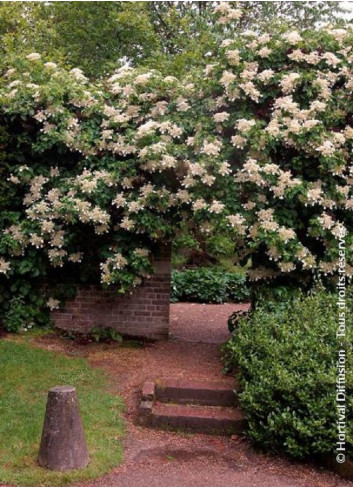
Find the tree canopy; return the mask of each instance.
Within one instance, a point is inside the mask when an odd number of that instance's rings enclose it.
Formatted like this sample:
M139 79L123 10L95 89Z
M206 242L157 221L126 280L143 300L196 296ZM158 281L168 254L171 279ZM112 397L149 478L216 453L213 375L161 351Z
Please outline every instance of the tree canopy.
M61 60L71 67L80 67L89 77L101 77L126 61L130 62L133 66L145 66L158 69L165 73L181 74L205 62L218 45L220 40L219 33L212 14L214 7L220 2L183 2L177 1L147 2L108 2L102 1L82 2L14 2L6 1L0 3L0 34L3 41L2 48L7 58L17 53L28 54L32 52L38 52L56 61ZM258 32L270 32L284 27L309 28L323 22L345 23L340 16L343 10L338 2L289 1L285 2L276 1L270 2L250 1L252 2L230 2L242 9L243 15L238 23L227 27L233 33L254 29Z

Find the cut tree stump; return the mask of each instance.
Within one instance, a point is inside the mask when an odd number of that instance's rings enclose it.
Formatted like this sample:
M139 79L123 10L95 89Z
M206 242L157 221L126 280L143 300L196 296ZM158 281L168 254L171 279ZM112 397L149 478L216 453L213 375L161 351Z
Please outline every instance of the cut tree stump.
M83 427L79 411L76 389L71 386L56 386L49 390L39 454L39 464L43 467L53 470L62 471L85 468L88 464L89 460Z

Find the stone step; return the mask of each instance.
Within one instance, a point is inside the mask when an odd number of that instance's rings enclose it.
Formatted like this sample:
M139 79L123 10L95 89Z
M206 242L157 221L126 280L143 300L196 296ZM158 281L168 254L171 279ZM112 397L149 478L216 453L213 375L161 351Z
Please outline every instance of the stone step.
M219 381L217 382L211 381L177 380L171 379L169 380L157 381L155 384L155 398L160 401L165 402L170 402L180 404L193 404L213 406L229 406L233 407L237 405L237 397L234 391L235 386L233 381Z
M176 430L185 430L199 433L225 435L242 434L246 426L244 417L238 409L233 409L225 407L203 406L188 405L170 404L155 402L153 406L149 424L153 427Z

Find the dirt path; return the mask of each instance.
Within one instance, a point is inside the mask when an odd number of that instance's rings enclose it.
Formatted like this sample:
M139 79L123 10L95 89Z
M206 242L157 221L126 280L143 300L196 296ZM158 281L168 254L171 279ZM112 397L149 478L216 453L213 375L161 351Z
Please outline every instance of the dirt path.
M172 486L259 486L352 486L353 484L338 477L328 471L309 464L302 464L256 452L245 439L203 435L188 435L154 430L134 424L141 386L147 379L178 378L189 378L195 380L222 380L222 364L218 345L228 339L227 318L238 306L231 304L219 305L173 304L171 308L171 340L146 345L141 348L133 348L132 345L118 349L112 345L79 345L53 336L35 340L47 348L73 355L86 356L93 366L102 368L109 373L114 391L122 395L126 404L126 421L125 462L109 474L88 484L96 487L149 486L167 487Z

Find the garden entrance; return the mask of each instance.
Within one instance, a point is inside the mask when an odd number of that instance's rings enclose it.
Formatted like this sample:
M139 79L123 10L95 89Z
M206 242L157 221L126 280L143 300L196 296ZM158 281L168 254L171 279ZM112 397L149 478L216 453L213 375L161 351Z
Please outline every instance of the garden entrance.
M228 330L227 323L229 316L236 310L245 310L249 307L245 304L207 304L185 303L180 303L170 304L170 339L178 341L212 344L221 344L229 339L230 335Z
M241 434L245 427L245 418L237 406L237 399L234 393L236 383L232 377L225 378L222 374L220 345L229 339L229 334L227 326L227 318L236 310L243 310L248 305L222 304L213 305L209 304L177 303L171 305L171 323L169 339L169 345L174 349L183 351L184 358L187 351L187 363L181 363L182 371L172 377L165 370L161 376L154 377L149 374L142 387L140 405L137 418L139 424L150 427L176 430L186 430L192 432L216 435ZM207 359L207 367L211 366L211 375L199 367Z

